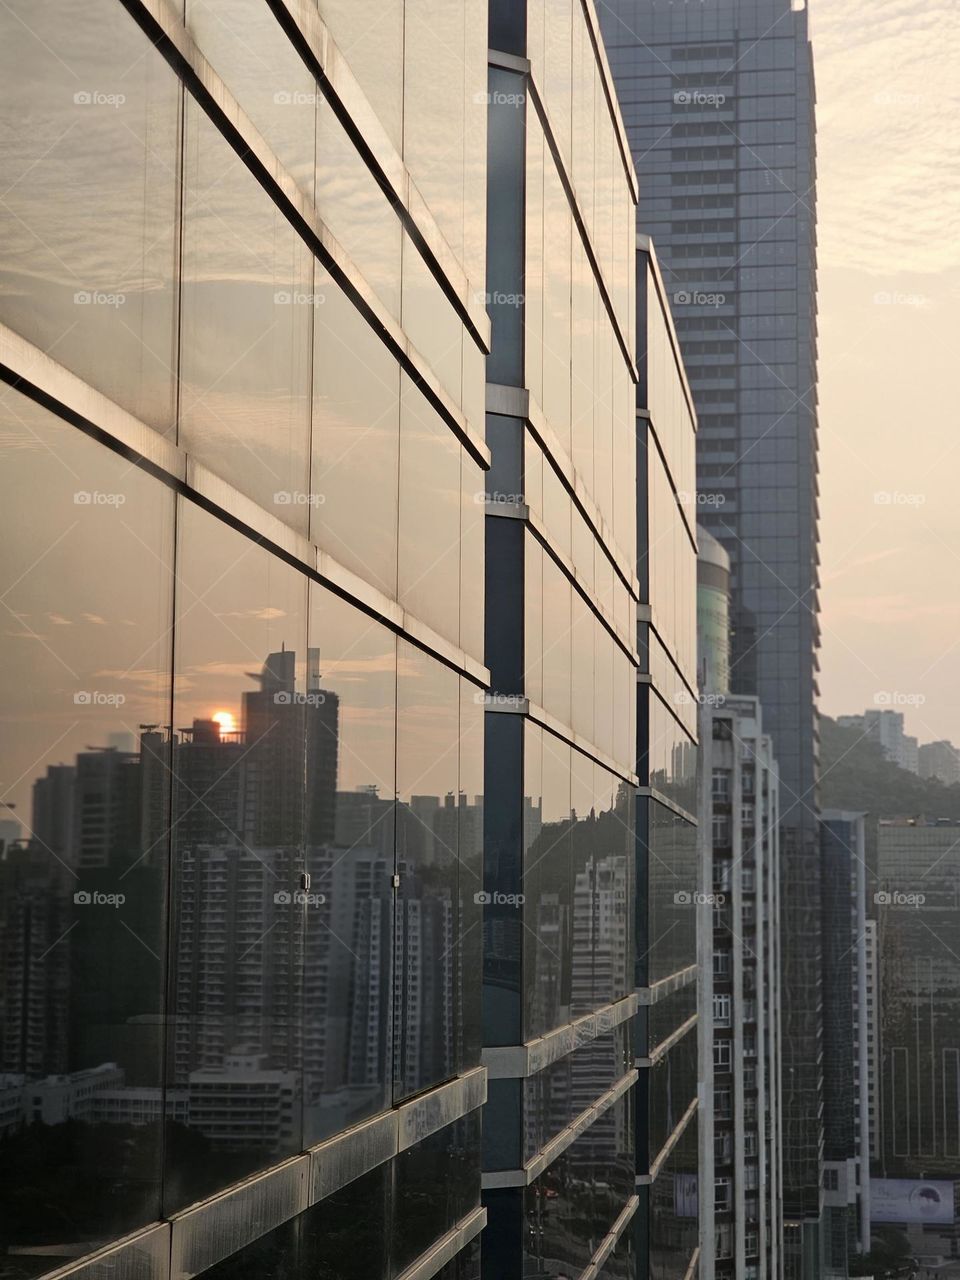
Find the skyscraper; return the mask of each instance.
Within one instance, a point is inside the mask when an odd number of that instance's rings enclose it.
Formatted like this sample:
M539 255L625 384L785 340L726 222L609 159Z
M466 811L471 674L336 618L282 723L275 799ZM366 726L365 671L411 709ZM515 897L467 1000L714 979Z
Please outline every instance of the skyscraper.
M823 1276L846 1280L853 1257L870 1249L870 1116L867 1078L870 1013L867 914L867 875L864 814L826 809L821 818L821 844L823 884L824 1042L824 1169Z
M601 8L603 32L640 181L639 224L658 244L700 422L697 450L698 519L729 551L732 574L732 690L759 697L780 770L782 836L784 1194L788 1275L816 1277L819 1264L822 1074L820 896L816 809L817 736L816 721L818 626L815 157L813 72L805 5L794 0L713 0L705 5L667 0L607 0Z
M701 1216L704 1238L700 1275L725 1280L773 1280L783 1274L781 943L780 929L779 786L771 739L764 733L759 699L730 694L724 683L728 645L729 559L721 546L702 529L698 573L699 658L703 725L701 754L701 845L709 870L710 954L703 958L710 968L709 1000L700 999L705 1033L701 1048L701 1077L710 1110L701 1176L715 1191Z

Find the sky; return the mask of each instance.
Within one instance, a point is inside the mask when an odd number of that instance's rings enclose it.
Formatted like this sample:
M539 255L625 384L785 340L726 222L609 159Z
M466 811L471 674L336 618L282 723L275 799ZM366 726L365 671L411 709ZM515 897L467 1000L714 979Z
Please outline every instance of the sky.
M822 592L821 711L834 715L885 705L905 712L906 731L925 741L960 738L960 446L957 380L960 354L960 5L951 0L809 0L818 96L818 169L821 565Z

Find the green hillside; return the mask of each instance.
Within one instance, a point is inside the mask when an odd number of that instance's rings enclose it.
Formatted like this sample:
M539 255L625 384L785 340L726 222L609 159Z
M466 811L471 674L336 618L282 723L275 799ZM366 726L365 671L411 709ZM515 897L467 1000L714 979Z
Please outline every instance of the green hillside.
M947 786L938 781L922 779L887 761L879 744L869 738L864 738L859 730L842 728L830 717L820 716L821 807L863 810L877 817L915 816L960 819L960 785Z

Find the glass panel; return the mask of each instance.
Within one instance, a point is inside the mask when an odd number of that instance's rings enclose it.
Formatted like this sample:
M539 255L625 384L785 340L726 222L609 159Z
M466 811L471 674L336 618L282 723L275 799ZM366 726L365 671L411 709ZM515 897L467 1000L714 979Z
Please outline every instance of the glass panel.
M314 380L310 535L337 560L394 599L397 591L397 549L400 373L397 362L332 279L318 268L318 287L324 300L315 313Z
M191 98L186 107L186 154L184 184L181 444L202 463L304 533L307 529L307 466L311 400L310 385L313 314L325 295L314 293L312 256L243 164Z
M482 972L483 910L481 894L483 887L484 693L477 686L460 678L459 791L458 795L459 919L460 936L457 951L459 966L457 986L460 993L461 1017L458 1026L458 1069L463 1072L479 1065L482 1040L481 1013L481 985L478 979Z
M311 891L323 901L307 914L304 989L304 1139L308 1146L389 1106L390 1008L391 1001L395 806L396 639L392 633L322 587L311 584L306 706L325 709L311 719L315 737L308 740L307 779L313 817L306 836L306 861Z
M169 744L174 496L164 485L9 389L0 410L0 462L6 482L0 574L6 649L2 672L0 899L0 1077L5 1115L0 1143L0 1254L12 1280L41 1274L159 1217L163 1083L161 1042L166 929Z
M395 1195L391 1266L391 1275L396 1277L460 1219L478 1206L480 1180L480 1114L478 1110L447 1126L398 1156L395 1161Z
M524 871L524 974L525 1008L524 1040L534 1038L570 1019L571 946L571 838L570 747L546 731L537 734L528 726L528 751L533 753L531 782L542 769L541 793L530 792L532 802L526 844ZM538 748L542 736L542 766Z
M330 839L329 785L335 773L336 701L318 701L316 676L306 648L306 579L194 505L183 502L180 511L174 762L174 915L168 1072L165 1210L169 1213L301 1148L302 971L304 918L330 909L303 883L305 830ZM189 1099L187 1117L177 1109L181 1097ZM307 767L312 781L309 793L303 784Z
M405 374L402 381L401 419L399 599L415 616L455 643L459 642L460 514L461 502L460 445L452 433Z
M456 1074L454 997L457 968L458 923L454 915L459 892L459 825L456 799L458 786L459 686L456 674L401 639L398 650L398 703L397 754L399 807L397 836L400 883L397 899L395 1003L397 1054L394 1064L394 1102Z
M319 95L314 79L268 7L259 0L186 0L186 23L202 51L280 161L308 197L314 197L316 116Z
M178 198L180 88L176 77L131 19L110 0L90 0L82 5L59 0L38 6L33 0L10 0L0 15L0 116L6 123L2 141L3 201L0 205L0 237L4 245L0 274L0 320L142 420L164 432L172 432L174 417L176 217Z

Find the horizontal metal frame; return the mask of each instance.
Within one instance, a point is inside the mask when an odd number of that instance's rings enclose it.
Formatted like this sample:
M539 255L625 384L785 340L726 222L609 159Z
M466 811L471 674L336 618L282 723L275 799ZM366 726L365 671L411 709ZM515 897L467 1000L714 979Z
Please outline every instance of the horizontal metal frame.
M522 695L504 694L497 691L487 691L484 702L485 709L490 712L525 716L564 742L631 785L637 786L637 775L625 771L620 764L537 704Z
M698 1274L698 1270L701 1253L701 1247L698 1245L691 1256L691 1260L684 1276L684 1280L693 1280Z
M437 1241L428 1251L415 1261L398 1276L396 1280L430 1280L469 1243L480 1234L486 1225L487 1213L486 1208L478 1208Z
M279 556L381 623L482 687L489 686L489 672L482 663L434 631L431 627L333 558L317 544L295 530L194 459L191 455L120 407L7 326L0 323L0 380L113 450Z
M669 810L686 821L692 826L697 827L699 823L697 815L678 805L657 789L649 786L639 785L636 789L637 796L651 798L663 807Z
M635 1194L631 1197L592 1257L591 1261L577 1280L600 1280L602 1268L615 1248L624 1231L633 1218L639 1205L639 1196Z
M640 598L640 583L635 566L621 552L592 494L573 465L572 460L544 415L542 408L529 389L487 382L486 387L486 412L521 419L525 422L613 567L618 576L636 600Z
M531 1159L518 1169L482 1173L482 1185L484 1190L529 1186L579 1137L637 1082L638 1074L637 1069L631 1069L613 1086L582 1112Z
M636 1059L635 1064L640 1069L647 1069L658 1064L685 1035L696 1028L699 1018L698 1013L694 1013L668 1036L651 1049L648 1055Z
M639 1006L636 994L631 993L544 1035L520 1045L487 1047L482 1050L482 1063L487 1070L489 1079L529 1078L579 1048L614 1029L635 1015Z
M581 0L586 25L600 73L609 112L615 128L623 167L632 191L634 202L639 202L639 181L619 104L619 99L613 74L609 64L594 0Z
M133 1280L190 1280L300 1214L329 1195L427 1137L481 1107L486 1099L486 1070L480 1067L251 1177L164 1220L122 1238L70 1264L45 1273L44 1280L124 1280L125 1268ZM409 1267L398 1280L428 1280L484 1227L485 1211L478 1209L461 1221Z
M486 515L496 518L523 520L539 543L568 579L585 603L613 640L635 666L639 666L640 656L635 646L635 635L626 635L610 612L584 580L571 559L552 542L550 533L538 515L525 503L500 503L488 500L485 507Z
M333 277L478 464L489 468L490 457L481 427L471 423L445 390L427 360L412 343L399 323L393 318L345 250L294 181L201 52L180 17L170 7L169 0L120 0L261 186L293 228Z
M648 438L653 440L654 446L677 506L683 527L694 552L698 551L695 520L691 522L686 506L681 500L675 477L665 452L655 423L648 411L642 414L638 409L637 414L638 423L646 422ZM695 473L692 479L694 489L696 485Z
M635 385L639 380L636 355L614 307L612 291L595 250L592 233L584 218L583 207L575 187L568 157L564 155L546 103L540 91L533 67L524 77L529 93L566 197L576 229L595 280L605 310L610 320L618 348ZM629 183L632 201L635 207L638 198L634 174L634 184ZM612 101L617 101L615 93Z
M638 606L638 616L641 608L646 609L646 617L638 617L638 623L645 623L651 633L655 636L664 655L676 675L677 679L687 690L692 701L699 702L699 691L684 675L677 664L676 659L668 644L663 638L656 624L653 619L651 606ZM663 701L663 691L653 680L651 672L645 672L648 682L660 695ZM684 725L685 730L689 735L689 730Z
M481 294L470 282L464 265L457 259L394 144L384 128L315 5L299 0L267 0L269 7L329 102L429 267L482 350L489 353L492 327L489 315L479 300Z
M621 764L558 719L539 705L527 699L527 714L530 719L619 777L630 785L638 785L638 775L624 768Z
M636 236L636 250L646 255L671 344L675 365L680 377L688 407L692 418L694 432L698 431L698 418L694 398L687 376L680 343L676 330L656 249L654 239L648 234L638 232Z
M655 1181L667 1160L699 1108L699 1098L694 1098L657 1155L651 1166L649 1173L637 1175L636 1186L648 1186Z
M640 663L640 656L636 646L636 633L625 635L612 614L583 579L570 557L553 543L548 529L539 516L528 509L528 526L538 541L569 580L588 607L618 646L637 668Z
M698 965L694 963L654 983L637 989L638 1006L645 1007L655 1005L676 991L697 981L698 973Z

